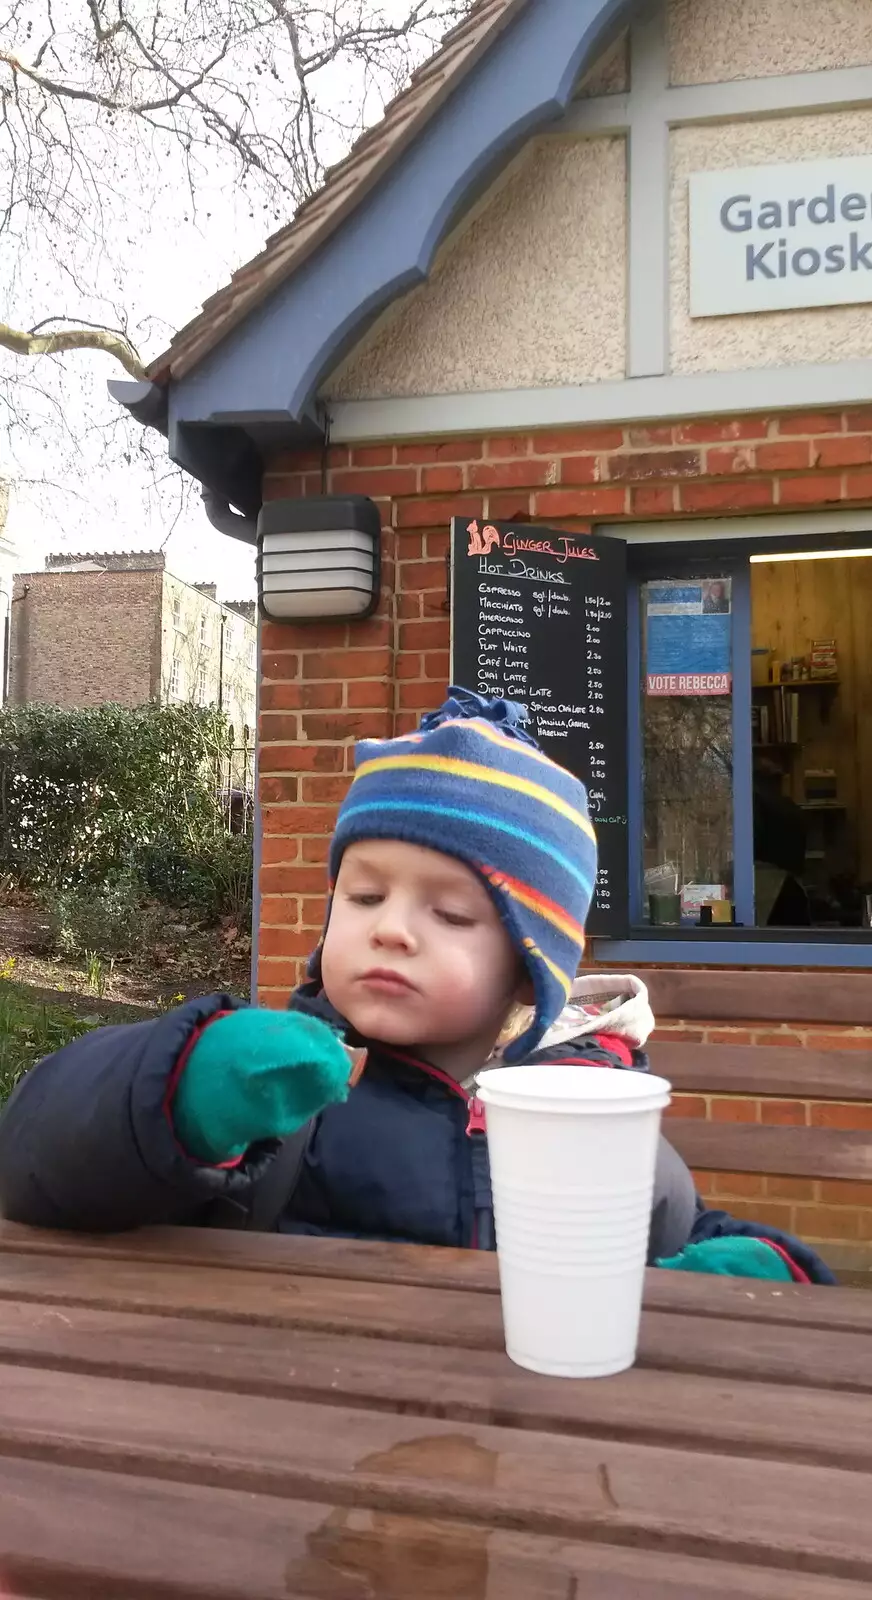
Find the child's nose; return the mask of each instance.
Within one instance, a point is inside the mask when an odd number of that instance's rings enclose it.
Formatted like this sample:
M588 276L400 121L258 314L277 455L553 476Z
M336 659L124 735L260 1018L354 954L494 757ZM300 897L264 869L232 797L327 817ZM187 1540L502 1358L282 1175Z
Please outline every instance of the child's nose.
M385 902L379 909L379 914L374 924L373 935L376 942L383 946L407 949L414 947L415 941L410 918L404 908L398 903Z

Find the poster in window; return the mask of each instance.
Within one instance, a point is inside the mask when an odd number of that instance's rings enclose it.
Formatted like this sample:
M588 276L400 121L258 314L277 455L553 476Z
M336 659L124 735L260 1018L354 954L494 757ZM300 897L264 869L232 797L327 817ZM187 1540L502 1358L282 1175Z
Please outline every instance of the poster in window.
M665 581L648 585L646 607L646 682L648 696L729 696L732 687L731 658L732 587L730 578L709 578L702 580Z

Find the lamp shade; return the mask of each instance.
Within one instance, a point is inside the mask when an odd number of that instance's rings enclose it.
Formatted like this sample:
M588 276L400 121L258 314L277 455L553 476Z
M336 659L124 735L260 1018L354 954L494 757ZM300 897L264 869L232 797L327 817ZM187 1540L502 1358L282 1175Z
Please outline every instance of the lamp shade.
M259 513L257 571L259 605L263 615L274 620L304 621L325 618L365 618L376 608L380 590L380 514L374 503L366 496L319 496L302 499L285 499L267 502Z

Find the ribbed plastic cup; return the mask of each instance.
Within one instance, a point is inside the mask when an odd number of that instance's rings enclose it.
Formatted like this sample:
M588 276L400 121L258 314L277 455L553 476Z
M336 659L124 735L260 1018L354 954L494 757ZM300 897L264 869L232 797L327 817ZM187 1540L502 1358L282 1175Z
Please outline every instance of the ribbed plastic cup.
M661 1113L671 1100L668 1081L637 1072L568 1065L531 1065L487 1070L478 1075L478 1098L485 1105L506 1348L517 1365L539 1373L577 1378L613 1375L632 1366L636 1357Z

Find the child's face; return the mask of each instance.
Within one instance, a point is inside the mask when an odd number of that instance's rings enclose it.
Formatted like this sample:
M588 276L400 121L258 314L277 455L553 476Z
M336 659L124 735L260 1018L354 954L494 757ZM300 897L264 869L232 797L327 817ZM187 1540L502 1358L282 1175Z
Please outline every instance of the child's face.
M530 998L522 965L484 885L466 865L436 851L399 841L369 840L352 844L343 854L322 954L322 978L328 1001L364 1036L390 1045L420 1048L434 1065L443 1065L455 1076L463 1076L485 1061L516 998Z

